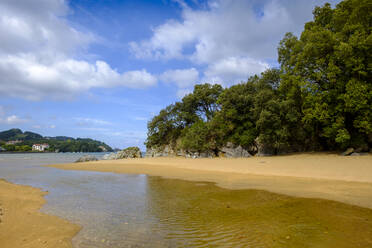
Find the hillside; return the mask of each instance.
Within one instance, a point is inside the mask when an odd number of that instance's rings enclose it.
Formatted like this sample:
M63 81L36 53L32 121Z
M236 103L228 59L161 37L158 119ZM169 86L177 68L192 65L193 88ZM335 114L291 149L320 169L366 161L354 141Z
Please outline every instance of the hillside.
M45 143L49 145L47 151L54 152L93 152L112 151L112 148L103 142L87 138L75 138L63 136L49 137L44 137L39 134L27 131L23 132L22 130L18 129L12 129L0 132L0 146L2 151L19 152L32 151L32 144L38 144ZM16 141L15 144L7 144L8 141Z

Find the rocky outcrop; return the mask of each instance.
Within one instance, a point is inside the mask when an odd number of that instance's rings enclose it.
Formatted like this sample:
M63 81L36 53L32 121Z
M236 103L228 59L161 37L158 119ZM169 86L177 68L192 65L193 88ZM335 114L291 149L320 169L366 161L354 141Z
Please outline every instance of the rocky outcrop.
M260 141L259 136L257 139L256 137L255 143L257 148L257 152L256 156L273 156L275 154L275 150L271 145L267 144L264 143Z
M129 147L123 150L118 152L116 158L117 159L134 158L141 158L142 156L140 149L137 147Z
M203 152L193 151L187 151L180 149L175 149L168 145L161 147L147 147L146 153L145 157L177 157L175 156L190 158L212 158L217 156L215 151L207 151ZM225 147L223 147L219 153L219 156L226 157L251 157L252 155L245 149L240 146L235 146L231 143L227 143Z
M158 147L147 147L146 153L145 157L175 157L180 156L178 157L195 158L201 158L214 157L214 154L211 152L202 152L186 151L181 149L177 150L168 145L164 145L166 146Z
M172 146L166 145L162 147L147 147L145 157L159 157L178 156L183 156L185 155L183 151L179 151L177 152L171 147Z
M142 156L140 149L137 147L129 147L125 149L116 153L112 153L106 154L101 158L104 160L114 160L118 159L135 158L141 158Z
M217 156L212 152L210 151L204 152L195 152L187 151L186 153L185 151L183 157L190 158L212 158Z
M91 155L86 155L82 157L75 161L75 163L82 162L95 161L99 160L97 158Z
M246 150L239 145L240 146L235 146L233 143L229 142L225 145L225 146L221 148L220 156L226 157L229 158L248 157L251 157L252 155Z

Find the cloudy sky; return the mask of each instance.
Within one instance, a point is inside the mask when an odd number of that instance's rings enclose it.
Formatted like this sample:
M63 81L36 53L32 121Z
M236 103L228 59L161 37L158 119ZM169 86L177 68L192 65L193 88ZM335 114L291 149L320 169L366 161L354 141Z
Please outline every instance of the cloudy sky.
M112 146L121 148L134 145L144 148L143 143L146 138L146 124L159 110L176 101L192 90L194 83L220 83L225 87L245 80L250 76L261 72L267 68L277 66L277 45L286 32L301 33L304 23L312 19L312 9L317 5L323 5L326 1L320 0L159 0L152 1L148 0L108 0L102 1L80 0L0 0L0 131L15 127L49 136L62 135L77 137L87 137L102 140ZM328 1L334 5L339 1Z

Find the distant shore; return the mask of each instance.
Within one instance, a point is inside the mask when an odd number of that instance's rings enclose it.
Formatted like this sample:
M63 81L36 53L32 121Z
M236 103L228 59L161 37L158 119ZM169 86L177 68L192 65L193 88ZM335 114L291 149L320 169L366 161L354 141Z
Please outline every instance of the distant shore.
M50 165L48 166L68 170L78 170L135 174L144 174L163 177L196 181L208 181L217 183L219 186L232 189L260 189L294 196L334 200L363 207L372 208L372 155L346 157L327 153L305 153L284 156L262 157L231 159L222 158L206 159L196 159L174 158L169 157L133 159L109 160L81 163Z
M44 214L39 211L42 206L46 202L43 196L47 194L39 189L27 186L13 184L0 179L0 247L5 248L25 247L32 248L46 247L67 248L72 247L71 238L75 236L80 229L80 227L58 217Z

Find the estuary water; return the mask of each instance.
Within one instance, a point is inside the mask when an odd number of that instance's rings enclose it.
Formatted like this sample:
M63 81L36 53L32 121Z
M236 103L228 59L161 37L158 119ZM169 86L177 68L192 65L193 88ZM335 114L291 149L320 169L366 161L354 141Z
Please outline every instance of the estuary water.
M0 177L14 183L34 186L50 192L46 197L47 202L41 211L64 218L83 227L77 236L72 239L75 248L106 247L249 247L255 248L264 247L372 247L372 210L325 200L297 198L256 190L231 190L219 188L212 183L204 182L197 183L142 175L133 175L80 171L68 171L45 167L40 165L72 162L84 154L0 154ZM93 154L98 157L104 154Z

